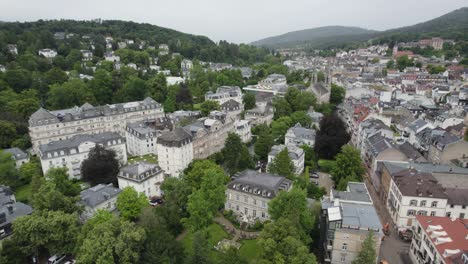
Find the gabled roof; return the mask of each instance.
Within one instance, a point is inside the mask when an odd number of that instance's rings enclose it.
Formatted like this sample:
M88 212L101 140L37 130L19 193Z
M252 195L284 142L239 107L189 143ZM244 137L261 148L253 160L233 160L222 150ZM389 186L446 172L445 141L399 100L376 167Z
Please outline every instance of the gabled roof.
M120 189L115 187L111 184L106 185L104 184L100 184L85 190L81 191L80 196L81 199L80 203L93 208L98 205L118 195L121 191Z
M238 173L233 176L233 180L227 185L227 188L230 189L242 192L249 193L256 196L265 197L271 199L273 198L282 190L288 191L292 186L292 182L284 177L271 174L267 173L260 173L256 171L252 170L245 170Z

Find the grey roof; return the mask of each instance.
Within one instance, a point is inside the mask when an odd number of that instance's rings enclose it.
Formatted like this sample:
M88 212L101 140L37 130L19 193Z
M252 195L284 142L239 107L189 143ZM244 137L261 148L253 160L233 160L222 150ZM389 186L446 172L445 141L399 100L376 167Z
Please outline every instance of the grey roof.
M231 99L227 101L220 106L222 110L229 110L227 111L237 110L241 107L240 106L239 102L236 101L232 99Z
M68 139L55 141L45 144L39 146L40 151L42 155L41 156L43 159L48 157L44 154L51 152L64 151L64 154L68 155L72 149L75 149L77 154L79 152L78 149L79 145L85 142L92 142L96 144L101 144L105 146L110 142L121 140L121 144L125 144L125 139L117 133L113 132L104 132L99 134L88 134L76 135Z
M468 189L448 188L446 189L447 193L446 192L448 199L448 204L455 205L463 205L467 206L468 204Z
M145 138L153 132L153 136L157 136L158 132L165 130L171 130L173 126L173 125L170 119L166 117L161 117L163 118L149 119L144 121L140 121L132 123L127 123L127 130L140 138Z
M294 127L291 127L288 131L288 132L291 131L294 135L296 137L304 139L309 139L311 140L315 139L316 133L316 131L312 129L303 128L300 124L301 123L297 123Z
M5 204L10 204L13 202L11 197L14 193L13 192L9 186L0 185L0 206L7 205Z
M367 188L364 183L350 182L349 182L347 187L347 191L340 191L332 190L332 194L334 199L338 199L343 202L361 202L372 203L372 200L367 189Z
M341 203L342 227L358 227L361 229L367 229L380 230L382 227L380 220L375 209L373 205L358 204L350 203Z
M437 148L442 151L445 147L446 146L462 140L462 138L452 134L446 131L444 131L443 135L439 136L436 137L432 139L432 144Z
M93 106L88 103L86 103L80 107L76 106L72 108L53 111L49 111L43 108L41 108L31 115L29 122L29 126L36 126L62 122L66 122L104 116L118 115L129 112L140 111L146 109L162 108L161 104L148 97L141 101L140 101L100 106Z
M28 158L28 154L22 151L21 149L17 148L11 148L7 149L2 150L11 154L13 159L17 160L21 160L26 159Z
M426 161L426 160L421 153L410 144L407 142L404 143L398 146L398 149L405 154L408 158L413 160L415 161L419 160L420 161Z
M274 198L279 192L283 190L288 191L292 186L292 182L284 177L271 174L267 173L260 173L256 171L252 170L245 170L239 173L238 173L233 176L233 180L227 185L227 188L241 192L249 193L253 195L270 198Z
M177 127L174 130L170 131L163 132L159 138L158 136L157 143L160 144L171 147L174 146L179 147L192 141L192 135L186 132L183 128Z
M288 151L288 155L291 160L296 160L300 158L300 157L304 155L304 150L301 148L291 145L286 146L284 145L274 145L268 155L270 156L274 156L275 157L277 155L286 147Z
M120 170L118 177L127 179L132 180L136 182L140 182L159 174L163 172L160 167L156 164L154 164L146 162L141 162L139 163L132 164L122 167Z
M367 140L369 144L369 148L372 153L374 157L379 155L379 154L385 150L392 148L396 148L396 145L391 142L380 134L375 134L367 139Z
M0 228L2 228L12 223L16 218L27 215L31 214L33 210L32 207L26 204L20 202L16 202L10 204L4 205L0 207Z
M80 196L81 200L80 203L93 208L102 203L118 195L121 191L120 189L115 187L111 184L106 185L104 184L100 184L85 190L81 191Z
M313 92L316 94L321 95L322 95L326 94L330 92L324 85L323 83L313 83L311 87Z
M424 126L427 125L427 122L421 119L418 119L416 120L410 124L409 123L408 128L414 131L415 132Z
M425 172L421 172L414 169L407 169L392 175L394 181L403 195L408 196L417 197L421 196L426 197L443 198L447 198L446 191L443 186L439 184L436 178L431 173Z
M468 175L468 168L464 168L453 165L443 164L435 164L427 162L415 162L411 163L407 162L399 162L385 161L381 163L388 169L390 174L393 174L402 171L411 167L419 171L426 172L447 173L460 174L464 174Z

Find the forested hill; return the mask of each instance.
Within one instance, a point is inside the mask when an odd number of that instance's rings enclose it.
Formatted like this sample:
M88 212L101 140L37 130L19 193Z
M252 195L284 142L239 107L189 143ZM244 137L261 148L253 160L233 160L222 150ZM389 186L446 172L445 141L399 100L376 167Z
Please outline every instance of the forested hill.
M299 46L313 48L330 48L362 43L370 40L377 43L387 43L391 41L412 41L425 38L438 36L447 39L453 39L459 41L468 41L468 7L463 7L439 17L425 22L410 26L383 31L376 31L353 27L332 26L309 29L291 32L285 34L256 41L251 44L255 45L275 48L284 47L294 47Z
M263 39L252 43L254 45L272 47L281 47L294 46L306 44L317 46L325 46L330 44L355 40L367 39L370 34L377 32L378 31L369 30L357 27L333 26L324 26L326 27L321 27L309 29L290 32L280 35Z
M59 32L72 33L77 36L69 40L72 48L84 48L80 46L80 36L88 35L98 51L105 51L105 36L111 36L115 43L126 39L130 39L136 42L145 41L148 46L157 46L160 44L168 44L171 52L179 53L188 58L194 58L205 61L220 62L226 62L236 64L249 64L257 62L267 55L268 51L259 49L248 45L238 45L222 41L217 44L206 37L193 35L149 24L112 20L77 21L73 20L41 20L33 22L0 22L0 47L5 48L7 44L17 44L19 53L23 53L29 51L37 54L38 49L48 48L59 49L60 43L54 39L54 33ZM130 49L138 49L136 43L133 47L129 46ZM2 60L0 53L0 64L5 63Z

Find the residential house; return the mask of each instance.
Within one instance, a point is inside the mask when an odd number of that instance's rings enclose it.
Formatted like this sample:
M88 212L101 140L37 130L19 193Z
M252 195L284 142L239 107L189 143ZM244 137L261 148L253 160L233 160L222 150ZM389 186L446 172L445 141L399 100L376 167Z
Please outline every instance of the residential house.
M8 149L4 149L3 151L11 154L12 159L15 160L15 165L18 170L23 164L29 162L29 155L20 149L18 148L10 148Z
M167 131L162 133L157 139L157 146L158 162L161 168L164 170L165 174L175 177L179 177L179 174L191 163L194 158L193 145L193 138L191 134L186 132L183 128L177 127L171 131Z
M463 138L454 135L446 131L445 130L443 134L432 138L428 153L428 160L438 164L444 164L449 163L453 160L468 157L468 142L463 140Z
M161 185L164 180L164 172L157 164L153 164L145 162L140 162L138 163L132 164L122 167L117 175L118 183L120 189L124 189L126 187L132 187L139 193L144 193L148 198L157 197L161 197L162 195Z
M105 210L110 212L114 212L117 208L116 207L117 198L121 191L121 189L115 187L111 184L99 184L95 186L82 191L81 190L79 204L85 207L80 217L81 219L85 221L89 219L99 210Z
M304 150L300 147L293 145L276 145L271 148L271 150L268 155L268 164L270 164L276 157L280 152L286 148L288 152L288 155L294 165L294 174L299 175L304 171L304 165L305 155Z
M268 204L273 199L282 191L291 191L293 184L293 182L283 177L266 173L261 173L251 170L245 170L235 174L231 182L227 184L226 195L225 210L232 210L239 220L243 222L252 223L259 221L263 222L271 219L268 212Z
M235 129L235 133L240 137L242 142L245 143L247 143L251 141L252 137L251 131L251 127L248 121L246 120L236 120L234 124Z
M315 144L316 132L316 131L312 129L304 128L298 123L296 125L288 129L286 134L285 135L285 144L288 146L295 146L300 147L303 145L308 145L308 146L313 148Z
M216 101L221 105L231 100L233 100L243 106L243 96L242 92L240 88L236 86L222 86L218 88L217 89L215 93L211 92L211 91L205 94L205 101L209 100Z
M52 49L42 49L38 51L39 56L43 56L43 57L51 59L52 58L56 57L58 53L56 53L58 52Z
M142 156L148 154L153 154L157 153L156 147L157 137L164 131L170 131L172 128L172 124L170 120L165 117L161 117L163 118L150 119L127 124L125 136L127 145L127 152L132 156Z
M25 216L31 214L33 211L32 207L26 204L19 202L17 202L14 194L10 187L6 186L0 185L0 240L12 234L13 231L12 226L12 222L19 217Z

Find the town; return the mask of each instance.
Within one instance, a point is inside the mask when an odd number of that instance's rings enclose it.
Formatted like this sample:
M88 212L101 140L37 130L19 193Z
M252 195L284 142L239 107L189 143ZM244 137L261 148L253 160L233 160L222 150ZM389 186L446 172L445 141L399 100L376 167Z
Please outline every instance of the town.
M468 263L468 43L466 38L438 36L390 40L383 38L354 45L324 49L301 47L271 49L243 44L212 43L203 38L144 24L99 20L88 21L57 20L0 24L0 263L298 263L396 264L401 263ZM468 15L468 7L460 10Z

